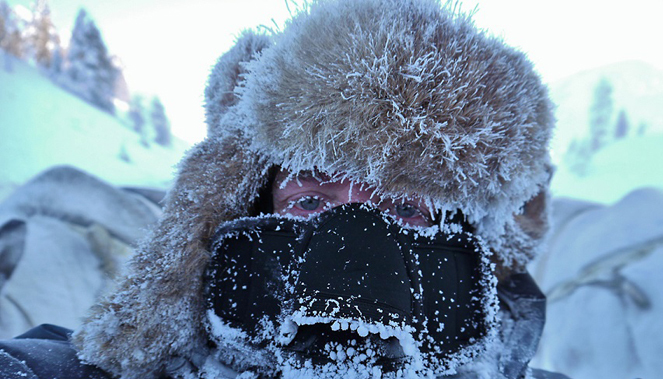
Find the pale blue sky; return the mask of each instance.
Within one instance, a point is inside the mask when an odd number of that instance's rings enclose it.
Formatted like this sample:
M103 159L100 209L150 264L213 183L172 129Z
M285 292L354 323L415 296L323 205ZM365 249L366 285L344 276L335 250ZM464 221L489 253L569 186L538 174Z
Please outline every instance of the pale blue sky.
M272 26L272 20L281 25L289 14L284 0L49 0L56 26L63 32L70 30L79 7L85 7L98 25L111 52L121 57L126 67L125 72L132 90L157 94L162 98L172 122L174 133L187 141L194 142L203 138L205 133L202 96L207 74L218 56L231 46L239 31L262 24ZM469 10L479 7L474 19L477 25L503 37L506 41L527 53L534 62L545 81L551 82L580 71L619 61L635 59L646 61L663 70L663 51L660 47L663 34L663 25L659 19L663 11L663 0L567 0L545 1L519 0L464 0L462 9ZM9 0L10 5L20 4L29 7L33 0Z

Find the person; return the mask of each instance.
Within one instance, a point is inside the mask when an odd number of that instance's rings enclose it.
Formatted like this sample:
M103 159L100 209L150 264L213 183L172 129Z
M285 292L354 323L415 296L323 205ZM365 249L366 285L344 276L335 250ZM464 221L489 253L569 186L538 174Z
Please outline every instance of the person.
M282 31L267 33L244 32L212 69L205 93L208 136L184 157L160 221L139 247L117 288L91 309L88 319L70 336L61 330L58 339L69 340L81 363L67 374L74 378L83 368L119 378L565 378L561 375L529 368L544 323L545 299L525 270L528 262L537 254L548 227L548 182L552 171L547 147L554 124L553 108L546 89L525 55L477 28L468 15L432 0L340 0L312 2L293 16Z

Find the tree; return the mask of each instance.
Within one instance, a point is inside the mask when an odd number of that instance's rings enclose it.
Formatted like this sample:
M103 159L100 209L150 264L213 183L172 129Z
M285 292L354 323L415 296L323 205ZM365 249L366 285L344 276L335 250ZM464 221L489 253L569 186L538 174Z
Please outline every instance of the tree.
M9 14L9 7L5 0L1 1L0 2L0 42L4 41L5 37L7 34L7 26Z
M569 170L579 176L586 176L591 159L590 144L588 140L574 138L567 149L566 153L564 154L563 159Z
M623 109L621 109L618 115L617 121L615 127L615 139L621 139L627 136L629 132L630 126L626 111Z
M155 142L160 145L166 147L170 146L172 142L171 132L170 128L170 124L166 116L164 107L159 98L155 96L152 100L151 107L151 119L154 130L156 134L155 137Z
M589 120L591 147L591 151L595 152L605 145L612 116L614 105L612 96L613 90L612 84L604 77L599 81L594 90L593 101L589 111Z
M141 144L148 148L149 145L147 135L147 131L145 127L145 122L143 101L143 97L139 95L134 95L131 100L128 113L128 117L131 123L131 126L134 131L141 136Z
M53 57L53 52L60 44L60 39L57 31L51 20L51 12L48 4L46 0L36 0L33 6L32 13L32 19L27 28L26 34L32 57L37 65L46 68L50 68Z
M56 45L52 52L50 65L48 69L49 76L53 79L56 79L62 75L63 66L64 64L64 58L62 50L60 45Z
M4 0L0 4L0 48L20 59L24 57L24 42L21 28L14 12Z
M68 82L67 87L94 105L112 114L115 114L114 97L115 80L118 74L117 70L108 54L106 46L103 41L99 30L92 20L82 8L78 14L72 34L67 57L68 64L65 74Z

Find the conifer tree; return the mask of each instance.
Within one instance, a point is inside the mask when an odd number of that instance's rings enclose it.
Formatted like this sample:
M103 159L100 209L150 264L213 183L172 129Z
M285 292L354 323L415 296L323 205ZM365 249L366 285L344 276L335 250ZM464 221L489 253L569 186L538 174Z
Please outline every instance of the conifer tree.
M108 54L106 46L102 39L100 32L85 10L81 9L78 14L72 34L67 57L68 65L65 73L68 80L67 87L94 105L112 114L116 112L113 101L115 97L114 92L115 81L117 76L117 70Z
M0 47L2 46L1 44L4 40L6 35L7 35L7 25L8 11L7 11L9 7L6 1L2 0L1 2L0 0Z
M122 144L120 148L120 150L118 154L118 158L126 163L132 163L132 161L131 157L128 152L125 144Z
M4 1L0 1L0 21L1 25L0 30L0 48L12 55L20 59L24 57L24 40L22 35L22 31L15 14L11 7Z
M28 27L27 37L31 50L31 54L37 65L46 68L50 68L53 52L60 43L59 36L55 27L52 22L50 8L46 0L36 0L33 6L32 13L33 18Z
M589 114L589 120L591 147L591 151L595 152L604 146L608 139L614 105L612 96L613 88L609 80L604 77L599 81L594 90L593 102L590 107Z
M58 79L61 75L63 70L64 60L62 49L60 45L56 45L53 50L51 56L51 62L48 70L49 76L53 79Z
M563 157L564 163L568 166L569 170L579 176L583 176L587 174L588 169L591 159L591 154L589 140L574 138L570 144L566 152Z
M159 98L155 96L152 100L151 107L151 119L155 134L155 142L160 145L168 148L172 142L170 124L166 116L164 107Z
M630 129L630 125L626 111L623 109L621 109L618 115L617 121L615 127L615 139L621 139L627 136Z
M141 144L148 148L149 145L147 135L147 131L145 127L145 122L143 101L143 97L139 95L133 95L131 100L128 113L128 117L132 128L136 133L140 135L141 139Z

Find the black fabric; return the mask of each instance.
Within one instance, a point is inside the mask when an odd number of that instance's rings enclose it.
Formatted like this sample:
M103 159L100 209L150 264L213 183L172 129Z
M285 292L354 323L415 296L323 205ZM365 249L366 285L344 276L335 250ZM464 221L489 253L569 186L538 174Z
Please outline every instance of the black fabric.
M334 208L307 222L278 217L247 218L224 224L218 230L212 243L213 256L207 275L208 306L223 320L259 339L265 338L260 325L264 317L278 326L283 319L292 316L298 319L299 329L285 348L308 358L320 355L321 348L328 342L350 341L340 334L357 335L338 328L348 321L408 328L413 328L422 345L421 351L434 357L433 361L443 364L448 357L472 345L480 343L487 332L486 317L488 304L481 299L488 280L480 249L471 235L464 233L449 235L439 232L434 236L423 236L401 226L378 210L361 204L351 204ZM393 351L387 342L388 357L402 359L402 352ZM301 316L313 321L301 322Z
M514 274L498 285L498 294L502 306L508 309L514 322L510 330L508 338L510 342L517 341L517 345L513 346L513 350L518 350L516 354L512 351L506 352L500 356L500 364L501 370L507 378L514 378L522 376L526 372L529 361L533 358L539 343L545 322L546 308L546 299L531 276L527 273Z
M49 324L43 324L29 330L26 332L14 338L17 339L43 339L59 341L68 341L72 331L69 329L55 325Z
M110 379L110 376L94 366L84 364L78 360L75 350L69 342L71 330L53 325L44 324L34 328L23 334L13 339L0 341L0 378L7 379Z
M570 379L569 377L563 374L559 373L551 372L539 369L531 369L530 375L529 378L536 379Z

